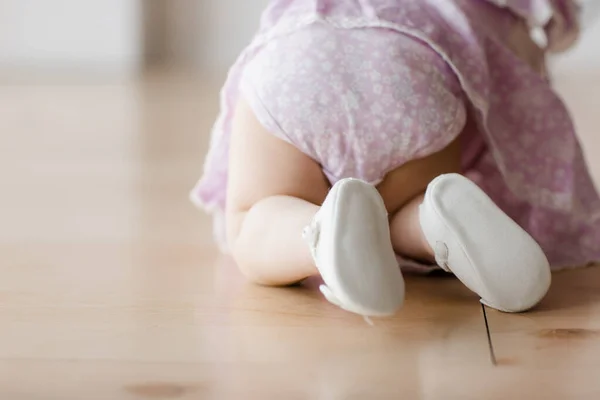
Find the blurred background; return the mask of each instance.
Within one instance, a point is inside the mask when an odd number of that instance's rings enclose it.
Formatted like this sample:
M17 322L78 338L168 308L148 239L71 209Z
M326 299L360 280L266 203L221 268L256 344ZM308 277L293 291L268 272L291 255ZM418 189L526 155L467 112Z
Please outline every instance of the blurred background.
M0 69L42 72L72 72L137 73L145 67L168 64L193 69L200 69L219 72L228 67L256 29L260 13L269 0L93 0L84 2L75 0L0 0ZM584 25L589 31L582 44L568 60L587 68L600 66L600 47L595 45L600 37L600 24L594 17L598 8L598 0L584 0Z
M54 0L50 2L42 0L0 0L0 68L45 72L74 72L135 73L147 66L167 63L183 67L219 70L230 64L258 25L258 16L269 0L104 0L100 1Z

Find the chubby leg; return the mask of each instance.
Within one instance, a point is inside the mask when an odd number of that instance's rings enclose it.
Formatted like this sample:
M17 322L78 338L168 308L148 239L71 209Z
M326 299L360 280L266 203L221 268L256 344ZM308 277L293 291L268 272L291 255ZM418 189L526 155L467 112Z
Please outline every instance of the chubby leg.
M260 284L276 286L292 284L312 275L320 274L324 282L320 289L328 300L346 310L363 315L376 316L392 315L402 304L404 299L404 282L389 239L389 223L384 203L374 187L364 182L350 179L339 181L331 191L319 165L292 146L270 134L259 124L249 106L242 102L238 107L230 147L230 168L227 217L229 245L242 272L251 280Z
M249 106L242 100L237 109L230 148L230 169L227 208L228 240L235 259L243 273L251 280L265 285L284 285L291 284L318 273L308 247L302 238L301 232L311 221L328 193L329 185L319 165L294 147L271 134L258 122ZM395 251L408 257L433 262L432 250L425 241L419 224L418 209L428 184L439 175L460 171L460 146L458 139L439 153L406 164L388 174L378 188L390 216L391 237Z
M434 261L433 251L426 241L421 230L419 219L419 206L423 201L425 191L430 182L440 175L450 173L458 173L460 169L460 136L454 142L441 151L422 159L412 161L389 173L384 180L378 187L390 216L390 228L393 247L396 252L410 258L428 262Z
M309 224L325 198L329 189L329 184L318 164L291 145L269 133L257 120L247 103L241 100L236 112L230 147L230 165L227 207L227 219L228 241L234 257L242 272L251 280L264 285L289 285L318 273L308 247L302 237L303 228Z
M456 275L467 287L480 296L484 304L502 311L511 312L521 312L533 307L546 295L551 282L549 264L542 250L532 237L512 220L475 184L457 173L460 169L459 161L460 147L456 141L441 152L406 165L392 172L381 185L380 189L391 216L390 224L392 241L396 252L411 258L426 261L437 259L439 266Z

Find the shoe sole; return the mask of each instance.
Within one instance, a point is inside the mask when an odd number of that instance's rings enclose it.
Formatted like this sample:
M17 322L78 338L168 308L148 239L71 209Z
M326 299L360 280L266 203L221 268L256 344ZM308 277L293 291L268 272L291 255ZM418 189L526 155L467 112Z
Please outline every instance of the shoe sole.
M424 202L420 208L420 219L425 236L434 249L442 243L446 246L448 259L447 266L468 288L481 296L482 303L504 312L522 312L536 305L546 295L551 283L551 274L548 261L543 251L534 239L506 214L475 184L461 175L451 174L438 177L429 185Z
M322 210L331 209L331 213L318 215L319 232L319 248L331 249L323 254L319 261L332 267L321 270L325 282L329 290L338 299L340 308L365 316L391 316L402 306L404 299L404 281L391 242L387 212L381 196L373 186L359 180L347 179L336 184L325 201ZM323 232L332 232L326 238Z

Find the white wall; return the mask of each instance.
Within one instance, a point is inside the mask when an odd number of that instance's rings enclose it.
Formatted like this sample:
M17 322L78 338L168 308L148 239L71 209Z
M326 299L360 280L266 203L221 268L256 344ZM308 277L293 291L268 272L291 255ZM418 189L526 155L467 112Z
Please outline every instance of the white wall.
M0 68L73 70L74 69L107 69L123 71L137 68L141 60L143 45L141 34L141 0L0 0Z
M206 25L205 17L202 11L207 0L145 0L144 5L145 17L145 37L148 60L152 63L166 61L172 64L195 65L200 64Z
M241 50L247 45L258 28L260 15L270 0L204 0L204 5L202 11L202 19L206 22L205 29L201 44L201 58L203 66L213 69L226 68L233 62Z
M219 70L229 67L243 47L248 43L258 26L260 14L270 0L0 0L0 69L67 70L79 69L86 70L136 70L144 59L152 61L163 60L173 63Z
M144 4L147 48L151 61L167 61L168 63L200 67L205 69L222 71L231 65L239 53L251 39L258 27L260 15L270 0L146 0Z
M600 69L600 0L588 0L583 3L583 32L579 42L575 47L564 54L555 57L552 63L553 70L557 74L573 73L574 70L580 73L593 72Z

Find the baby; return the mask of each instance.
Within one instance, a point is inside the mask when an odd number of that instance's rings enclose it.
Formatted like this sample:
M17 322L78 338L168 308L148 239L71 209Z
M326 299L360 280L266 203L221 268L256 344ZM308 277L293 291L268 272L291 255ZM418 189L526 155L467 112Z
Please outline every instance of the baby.
M217 239L249 279L263 285L289 285L318 274L324 282L320 290L329 301L346 310L366 316L394 315L404 301L403 271L428 271L439 268L454 274L488 306L507 312L522 312L534 306L544 297L551 283L551 270L585 265L600 260L600 200L590 179L570 116L561 100L552 90L545 74L545 52L564 50L572 45L578 36L577 5L569 0L273 0L263 15L260 30L232 68L222 93L222 111L214 128L203 177L192 192L193 201L214 214Z

